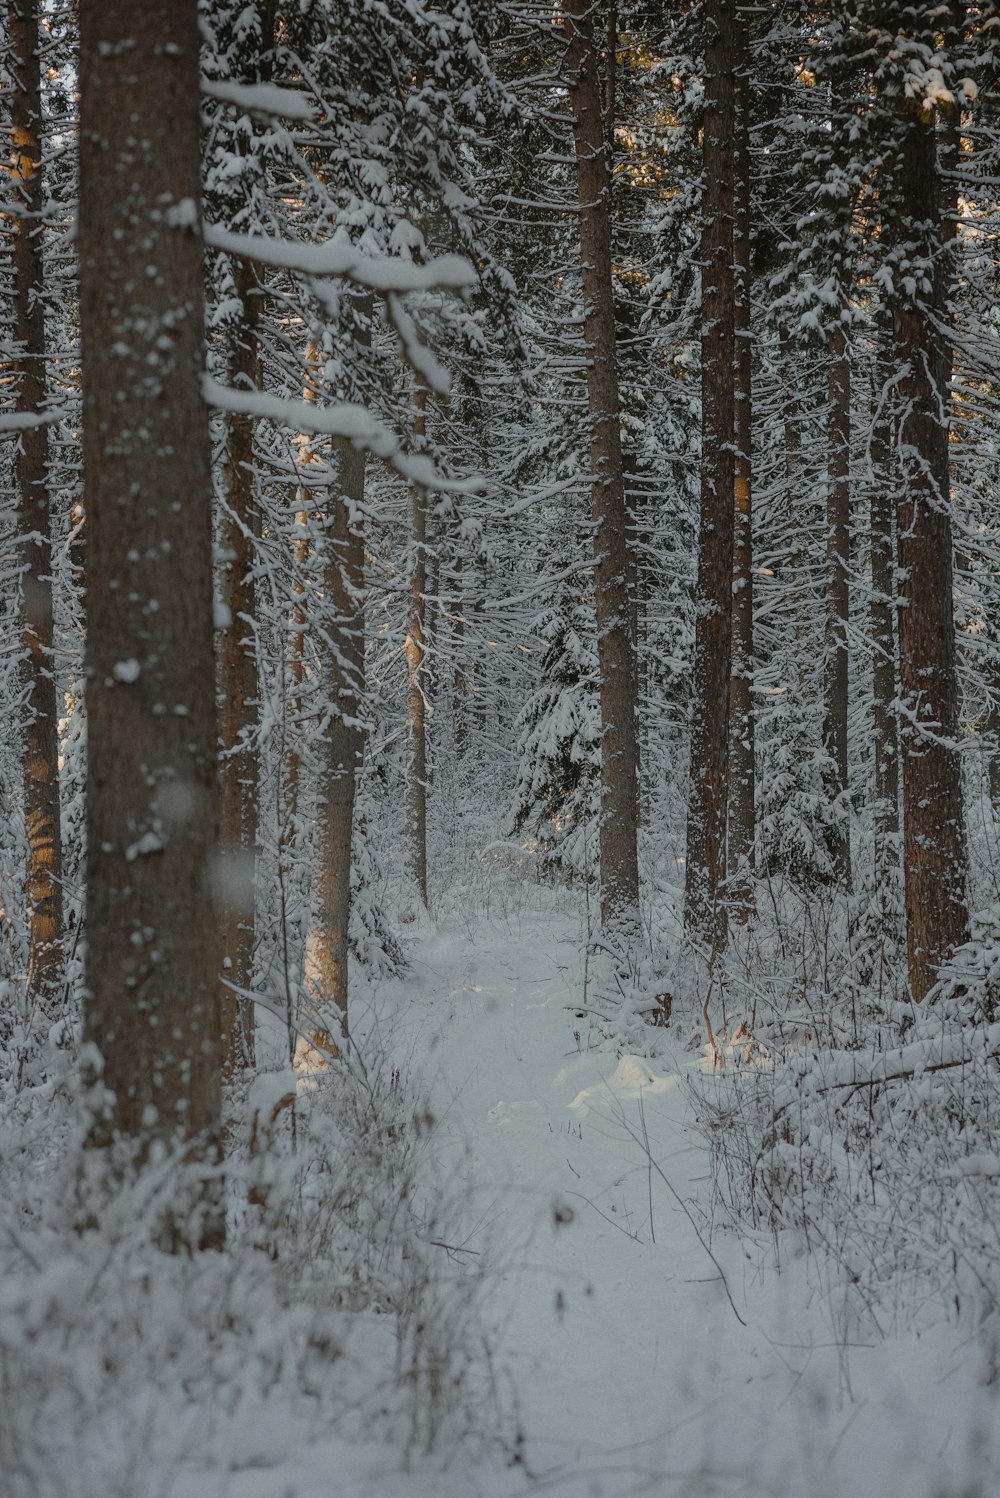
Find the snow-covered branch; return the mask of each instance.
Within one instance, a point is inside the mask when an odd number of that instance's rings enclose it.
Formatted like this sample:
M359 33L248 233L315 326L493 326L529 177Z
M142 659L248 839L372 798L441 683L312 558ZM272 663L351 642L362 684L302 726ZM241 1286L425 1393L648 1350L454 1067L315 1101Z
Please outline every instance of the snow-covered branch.
M313 119L316 114L316 106L302 91L269 84L242 84L235 82L203 79L201 85L202 95L227 103L231 103L247 111L256 112L302 121Z
M250 235L235 233L213 224L204 224L205 242L233 256L266 265L299 271L309 275L337 277L381 294L437 289L460 290L472 288L478 279L475 269L465 257L453 254L438 256L421 265L399 257L372 256L359 251L342 232L323 244L308 244L262 235Z
M209 376L203 378L203 395L208 404L219 410L271 420L298 432L344 439L386 461L407 481L425 488L453 492L481 492L481 481L448 479L439 472L427 456L404 452L395 433L358 404L340 403L326 406L258 391L241 391L223 385Z

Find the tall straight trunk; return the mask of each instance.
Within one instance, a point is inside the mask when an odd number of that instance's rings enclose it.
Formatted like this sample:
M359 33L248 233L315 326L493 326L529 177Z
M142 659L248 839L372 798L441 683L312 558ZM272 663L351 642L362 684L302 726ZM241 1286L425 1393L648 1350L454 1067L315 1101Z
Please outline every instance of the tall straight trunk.
M923 1000L934 982L940 965L968 935L967 868L953 616L953 553L948 456L950 349L945 331L948 311L942 252L955 221L943 232L935 123L932 109L906 100L896 188L898 217L892 238L924 265L933 262L929 289L908 290L905 281L894 309L895 359L901 371L899 439L901 486L897 512L897 544L901 594L899 620L904 847L909 980L913 1000Z
M468 748L468 691L465 662L465 601L463 583L464 563L459 534L456 534L456 544L452 572L452 585L449 611L451 623L451 645L454 664L451 677L453 730L456 760L460 769Z
M298 493L292 553L296 579L293 585L293 602L291 611L287 666L288 700L285 716L286 747L284 757L284 804L282 838L286 851L284 862L286 869L291 867L292 849L298 840L298 827L301 756L299 742L303 705L302 695L305 676L305 642L307 622L306 590L303 578L309 559L309 526L312 495L303 487Z
M734 532L735 280L733 266L734 155L735 115L734 82L735 0L706 0L701 264L702 268L702 337L701 508L698 556L684 915L685 930L714 956L726 940L727 923L725 903L729 709L731 668Z
M428 903L427 868L427 739L426 724L427 702L426 625L427 559L427 496L424 489L414 484L411 489L411 536L412 556L405 651L408 674L406 714L408 728L407 809L406 834L409 872L416 892L425 908ZM419 452L426 444L426 422L427 386L421 379L415 392L414 445Z
M301 744L306 631L309 619L306 597L306 573L310 557L310 526L314 500L306 482L309 467L316 462L311 437L303 433L299 440L299 469L301 481L296 500L295 528L292 550L294 575L287 667L288 699L284 716L286 737L283 758L283 805L280 835L282 847L281 866L286 875L292 872L300 839L299 814L300 810ZM316 369L320 352L311 339L306 348L306 374L303 384L303 400L308 405L315 405L317 398Z
M220 951L210 892L219 823L212 604L212 492L209 423L200 388L204 340L202 241L198 229L200 190L200 38L196 0L151 7L142 0L80 0L80 290L85 488L88 506L86 691L88 716L86 1037L103 1056L103 1080L115 1101L94 1132L98 1143L119 1131L145 1150L153 1143L183 1141L188 1158L206 1150L214 1160L220 1114ZM192 1230L179 1214L165 1229L168 1242L218 1240L223 1229L217 1216Z
M425 541L427 560L426 592L424 630L424 671L423 675L425 707L426 779L428 793L432 793L434 784L436 743L433 705L436 699L438 663L441 657L440 635L442 614L440 593L441 573L440 538L432 521L432 515L428 515Z
M468 749L471 712L471 674L466 650L467 622L466 610L470 606L469 589L466 580L465 546L462 537L462 513L457 504L451 514L449 529L450 533L451 578L447 610L450 622L451 654L450 692L456 765L460 778ZM462 377L462 399L458 414L460 422L479 437L481 408L479 384L467 374Z
M595 35L592 0L569 0L563 5L567 36L566 66L573 125L579 211L587 372L595 568L595 591L601 723L601 809L599 835L601 923L606 932L635 933L639 919L637 739L636 734L636 664L629 595L628 526L622 458L611 253L611 161L601 97L600 46Z
M782 421L784 437L784 463L786 486L786 519L788 542L786 565L786 592L791 600L796 640L801 649L797 658L799 691L801 698L805 682L805 662L802 657L810 633L810 607L802 542L803 524L796 508L798 487L801 483L801 447L800 424L801 414L797 397L793 342L787 330L783 328L780 335L781 381L784 394L782 405Z
M251 1064L253 1057L253 1008L233 990L251 990L255 931L255 860L258 824L259 756L252 718L259 703L259 675L255 627L257 603L254 570L257 560L255 541L261 536L261 514L255 498L254 423L251 416L233 415L229 419L226 470L227 503L220 528L220 545L225 559L221 576L221 597L229 617L219 639L218 666L220 730L221 845L228 872L223 882L225 901L221 922L224 976L230 985L223 988L222 1019L224 1057L230 1070ZM232 269L243 313L233 338L230 377L235 388L256 390L261 386L261 363L258 337L259 299L251 268L241 260Z
M824 640L824 746L833 771L833 790L840 803L835 850L835 872L843 888L849 887L851 869L849 823L845 801L848 784L849 564L850 486L850 412L851 390L848 340L843 326L837 326L828 338L828 443L826 501L826 606Z
M872 430L870 519L872 591L870 605L870 621L873 657L873 725L875 788L875 865L877 882L881 886L898 868L899 800L899 761L896 705L897 685L895 626L895 561L893 543L893 506L898 484L895 467L895 444L891 408L885 405L884 387L875 394L880 403Z
M30 993L52 996L61 978L63 922L57 711L53 658L53 610L47 427L43 420L22 430L15 459L23 574L23 642L26 650L27 712L24 734L24 795L28 858L26 882ZM11 208L9 217L13 275L12 329L17 353L13 361L15 412L26 417L43 416L47 398L42 231L43 183L41 133L42 127L37 0L14 0L8 15L9 52L13 82L11 109L13 169L9 177Z
M231 1072L254 1061L254 1006L233 990L252 990L256 926L256 858L259 818L260 766L257 733L259 726L259 668L256 635L257 592L254 571L261 532L261 511L255 500L254 423L251 416L234 414L229 419L225 479L228 506L222 510L219 541L225 561L220 578L220 594L229 618L219 640L217 658L220 728L221 847L227 870L221 926L225 985L222 997L223 1062ZM254 390L261 388L262 374L258 330L262 293L249 262L233 261L234 289L240 306L240 323L233 333L230 355L230 374L233 387ZM265 83L272 79L276 0L263 0L259 6L260 48L255 61L256 78ZM250 145L241 133L238 148L245 153Z
M644 579L639 565L639 529L638 516L642 499L641 481L635 455L623 452L623 467L627 528L627 582L629 606L629 626L636 669L635 717L637 802L636 806L637 828L642 826L648 812L643 778L644 730L645 714L643 710L645 699L644 659L642 644L645 619Z
M730 694L730 770L728 836L728 862L736 876L753 871L755 832L755 722L753 692L754 658L753 635L752 446L751 223L749 124L750 88L747 24L737 9L735 23L734 90L735 127L734 244L735 287L734 496L733 661ZM748 909L745 898L739 908Z
M365 476L365 452L340 440L337 483L326 518L322 587L329 612L330 641L326 642L328 700L332 718L326 735L315 839L313 889L314 924L310 962L311 973L325 997L340 1011L342 1035L347 1036L349 939L354 808L364 749L364 733L361 719L364 696L364 536L362 511ZM361 329L357 342L366 346L370 342L371 296L357 298Z

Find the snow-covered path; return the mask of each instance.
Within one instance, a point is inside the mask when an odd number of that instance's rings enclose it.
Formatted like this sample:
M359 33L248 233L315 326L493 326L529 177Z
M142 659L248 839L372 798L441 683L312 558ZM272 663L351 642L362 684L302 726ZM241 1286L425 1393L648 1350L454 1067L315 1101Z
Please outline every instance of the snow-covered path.
M681 1498L993 1498L999 1446L991 1389L983 1387L981 1353L946 1327L920 1338L846 1337L802 1257L776 1272L767 1244L747 1245L720 1231L707 1248L699 1205L711 1199L706 1147L692 1127L687 1079L698 1059L665 1036L657 1062L613 1054L577 1012L583 990L579 921L550 908L452 929L428 926L410 937L410 971L374 995L383 1042L433 1116L427 1168L446 1184L448 1249L477 1281L478 1333L491 1345L498 1395L468 1387L458 1394L464 1421L489 1432L503 1408L506 1445L465 1443L424 1457L353 1437L319 1437L268 1470L230 1475L220 1491L228 1498L515 1498L535 1493L565 1498L620 1498L643 1493ZM645 1124L651 1155L671 1186L652 1170L640 1143Z
M710 1365L695 1371L688 1356L677 1358L677 1302L686 1300L685 1331L695 1320L707 1342L727 1318L738 1328L714 1268L685 1216L654 1179L651 1220L649 1170L641 1149L628 1130L641 1131L640 1110L657 1141L659 1162L685 1183L686 1162L703 1163L681 1132L684 1106L679 1076L654 1072L636 1057L617 1062L611 1053L588 1045L588 1022L571 1007L583 991L576 923L540 931L523 921L508 935L492 932L449 978L450 943L429 942L421 955L421 1013L415 1016L414 1069L423 1072L437 1111L442 1144L467 1192L468 1247L479 1247L497 1280L488 1290L499 1349L517 1394L529 1474L572 1492L586 1474L588 1492L616 1491L616 1473L632 1484L643 1470L663 1473L661 1454L678 1423L677 1376L685 1385L684 1416L697 1407L707 1432L713 1400ZM683 1463L687 1473L703 1464L697 1435L686 1441Z
M502 1495L538 1490L597 1498L640 1493L868 1497L966 1494L957 1477L974 1469L977 1358L935 1338L844 1346L825 1299L811 1292L804 1261L775 1274L759 1251L716 1233L709 1253L694 1222L649 1163L639 1141L645 1125L653 1157L683 1203L707 1198L707 1156L691 1127L685 1075L696 1062L688 1051L651 1063L588 1042L589 1023L574 1011L582 995L581 930L573 918L528 914L477 931L473 940L427 934L413 952L413 971L392 993L396 1043L429 1096L440 1160L454 1184L466 1247L485 1279L486 1312L519 1413L525 1461L520 1471L454 1470L431 1481L412 1474L400 1491Z

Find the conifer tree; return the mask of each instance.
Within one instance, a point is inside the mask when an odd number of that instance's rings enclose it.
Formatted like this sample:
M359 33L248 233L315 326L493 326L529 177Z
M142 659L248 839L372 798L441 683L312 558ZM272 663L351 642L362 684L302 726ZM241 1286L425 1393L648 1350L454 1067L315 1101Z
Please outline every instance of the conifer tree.
M51 999L62 974L63 907L58 725L53 647L53 560L50 521L47 351L45 325L43 131L38 10L36 0L15 0L8 11L7 26L13 86L11 96L12 165L6 178L10 193L9 225L13 267L14 403L20 427L15 465L19 503L23 600L23 640L25 645L28 709L23 746L25 819L28 851L27 892L29 947L29 991Z
M948 443L951 361L948 295L955 212L954 186L943 187L938 147L963 81L954 71L955 52L942 58L939 42L939 7L917 3L890 7L893 69L883 84L886 107L894 108L899 152L895 171L888 181L887 225L895 260L893 316L895 357L900 373L899 463L900 491L897 506L897 555L900 579L899 627L904 855L909 976L912 996L917 1002L927 996L941 964L966 937L968 927L966 850L953 613L953 550ZM946 61L943 92L939 85L940 61Z
M208 415L201 393L204 328L200 193L200 38L195 0L151 10L137 0L80 0L80 265L85 477L88 523L87 664L88 760L86 1038L100 1055L110 1102L95 1131L102 1143L121 1133L147 1155L155 1142L213 1154L219 1130L219 957L212 891L218 822L214 664L212 651L211 486ZM214 1217L192 1228L182 1207L164 1230L167 1242L213 1241L222 1231Z
M734 517L735 291L733 236L735 197L735 0L707 0L705 7L705 97L704 101L701 264L702 286L701 508L698 554L684 909L685 931L714 957L724 943L727 926L725 899L730 680L731 676Z
M636 666L629 597L628 522L621 446L620 415L611 256L611 179L608 136L599 75L600 50L591 0L567 0L564 9L568 37L566 68L572 110L579 209L592 480L592 517L594 524L595 594L602 732L600 844L601 918L606 931L634 934L638 926L639 888L637 840L638 800L636 717Z

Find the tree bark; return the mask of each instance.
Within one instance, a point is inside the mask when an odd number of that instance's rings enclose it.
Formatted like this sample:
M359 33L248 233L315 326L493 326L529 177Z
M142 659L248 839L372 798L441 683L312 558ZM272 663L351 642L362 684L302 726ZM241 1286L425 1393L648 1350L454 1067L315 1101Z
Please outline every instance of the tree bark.
M811 607L805 559L802 546L803 520L797 509L798 488L802 481L800 424L801 416L796 384L798 373L795 366L793 341L786 328L780 334L781 375L784 392L782 415L786 493L785 503L788 544L784 562L785 590L790 602L796 641L800 648L796 656L797 697L801 708L806 690L805 652L809 641Z
M646 734L647 715L645 711L646 691L644 648L645 616L645 578L641 569L639 545L640 527L639 515L642 502L642 486L637 458L626 450L623 454L623 476L626 511L626 577L629 607L629 628L635 663L635 715L636 813L637 829L643 826L648 813L648 787L643 774L647 739Z
M726 941L727 924L725 900L729 703L731 669L734 531L735 280L733 270L733 220L735 179L734 0L706 0L701 266L702 270L702 413L701 508L698 556L684 915L685 930L714 956Z
M743 884L743 896L736 908L748 912L746 876L754 869L755 816L755 720L753 694L754 656L753 631L752 451L751 219L749 126L750 88L747 24L737 9L734 25L734 109L735 113L734 260L735 287L734 496L733 662L730 693L729 866Z
M427 494L419 485L411 486L411 536L412 556L405 652L408 675L406 714L408 728L407 809L406 831L409 873L416 893L425 908L428 904L427 837L427 739L426 726L427 696L426 641L425 637L427 574ZM420 379L415 395L414 446L418 452L426 446L426 421L427 385Z
M328 703L332 717L327 733L315 839L313 892L314 918L309 970L323 997L339 1009L341 1034L348 1033L348 996L349 934L354 807L364 748L364 732L361 719L364 697L364 535L362 510L365 476L365 452L342 440L339 444L339 472L326 522L322 588L328 607L330 639L327 645ZM370 341L371 296L358 298L361 328L358 343L367 346Z
M602 735L601 762L601 808L599 832L601 925L606 932L634 936L639 924L637 739L636 734L636 666L628 583L628 525L622 460L611 253L611 164L600 87L600 45L595 35L592 0L568 0L564 7L567 37L566 67L573 124L579 210L592 480L592 518L594 526L595 594Z
M457 525L450 600L451 636L453 667L451 677L452 709L454 742L457 767L461 770L468 748L468 692L465 661L465 601L463 585L464 562L460 535Z
M259 678L255 627L257 604L254 574L262 521L255 494L254 422L251 416L232 415L229 422L226 468L227 503L220 527L220 545L226 559L222 569L221 592L228 619L219 641L221 832L225 902L221 921L224 975L228 982L247 993L252 988L255 935L255 859L258 827L259 753L251 719L259 702ZM230 376L235 389L260 389L261 367L258 336L259 300L252 270L241 260L232 267L243 312L233 339ZM223 1051L228 1070L249 1066L253 1059L253 1007L224 985L222 1004Z
M441 658L441 549L444 539L433 522L433 516L428 513L425 546L427 559L426 572L426 591L424 617L424 667L423 676L425 707L426 781L428 794L433 794L436 756L439 746L435 739L434 704L437 698L438 684L437 675Z
M221 850L224 861L225 903L222 916L223 968L227 982L246 993L252 989L256 926L256 861L260 780L259 743L259 669L257 643L256 542L261 538L261 515L255 492L254 418L233 414L229 420L225 478L228 507L222 510L219 544L226 558L221 577L221 597L229 618L219 641L218 664L220 719ZM258 330L262 292L249 261L233 260L232 271L241 314L231 342L230 375L234 388L261 389L262 373ZM254 1015L252 1003L239 997L232 987L222 988L223 1061L230 1072L254 1063ZM276 0L264 0L259 7L260 44L250 65L257 79L268 83L272 78ZM239 150L247 150L246 136L239 136Z
M26 650L27 708L23 745L25 821L28 850L26 886L29 945L28 994L53 997L62 975L63 903L61 877L61 829L58 762L58 715L52 650L53 634L52 558L48 466L48 431L44 420L20 433L15 462L15 480L20 504L20 558L23 569L22 641ZM8 16L9 53L13 78L11 109L13 171L9 175L11 206L9 218L13 268L14 408L18 415L43 416L47 402L46 343L44 319L42 123L37 0L14 0Z
M218 920L210 899L219 820L212 616L212 493L208 415L200 394L204 331L202 244L200 234L200 41L196 0L151 7L139 0L80 0L80 254L85 486L88 506L87 673L88 735L86 1036L101 1053L114 1106L95 1128L95 1143L107 1142L117 1131L138 1143L140 1157L157 1141L214 1159L219 1130L220 1012ZM202 1243L222 1237L221 1217L213 1217L194 1232ZM182 1214L170 1231L173 1243L193 1240Z
M850 886L851 870L849 821L845 800L848 784L848 739L850 488L850 410L851 390L848 340L842 325L831 332L828 343L828 437L826 515L826 605L824 651L824 747L833 771L833 793L840 802L834 858L837 881L846 889Z
M894 502L897 486L894 462L895 446L891 409L885 405L884 387L875 393L879 404L872 431L870 520L872 589L870 607L870 619L873 655L873 722L875 793L874 817L876 881L880 887L898 868L899 802L899 766L896 704L895 567L892 523Z
M310 434L300 434L298 463L301 481L296 500L295 527L292 549L294 579L288 650L287 682L289 694L284 714L283 789L280 836L282 877L292 874L301 840L300 815L301 741L305 676L305 645L308 616L306 597L306 575L310 559L310 527L314 501L307 484L308 467L316 461ZM310 339L306 351L306 373L303 385L303 401L313 406L317 399L316 368L320 352Z
M894 310L895 356L901 372L899 439L901 490L897 511L897 543L900 583L899 625L904 846L909 980L913 1000L924 999L941 965L968 934L967 863L961 765L958 747L958 703L953 616L953 560L948 453L950 350L943 328L947 318L946 276L941 257L948 238L942 231L934 114L919 101L904 101L893 241L906 249L913 291L903 278Z

